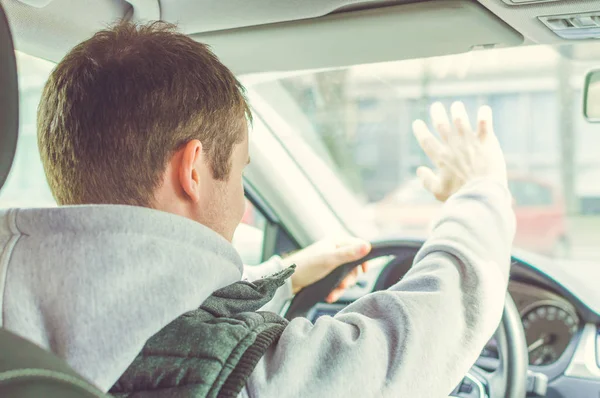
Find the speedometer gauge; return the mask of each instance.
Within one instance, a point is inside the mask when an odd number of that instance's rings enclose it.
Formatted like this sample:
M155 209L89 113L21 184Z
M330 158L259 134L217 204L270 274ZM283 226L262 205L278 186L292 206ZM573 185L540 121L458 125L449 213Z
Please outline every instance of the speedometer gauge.
M566 349L572 338L577 333L579 326L579 321L577 315L570 309L554 302L539 302L530 307L523 313L522 320L527 342L529 355L529 361L531 365L548 365L554 363L562 354Z

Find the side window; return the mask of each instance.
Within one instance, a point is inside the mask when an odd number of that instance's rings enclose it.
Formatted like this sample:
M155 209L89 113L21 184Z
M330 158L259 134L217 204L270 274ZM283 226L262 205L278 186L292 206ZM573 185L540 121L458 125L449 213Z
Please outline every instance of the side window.
M263 214L246 198L246 209L243 218L234 235L233 244L242 258L244 264L249 265L257 265L261 263L265 241L265 236L267 221Z
M232 243L240 255L244 264L249 266L258 265L275 255L283 255L299 249L299 245L282 224L277 217L250 184L245 184L246 204L246 208L241 222L236 230Z

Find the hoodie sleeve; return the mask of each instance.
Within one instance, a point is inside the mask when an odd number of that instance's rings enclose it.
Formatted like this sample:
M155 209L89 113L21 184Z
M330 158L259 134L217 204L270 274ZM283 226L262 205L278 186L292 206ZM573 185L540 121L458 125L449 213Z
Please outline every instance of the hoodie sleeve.
M272 275L286 268L283 263L281 257L277 256L273 256L268 261L256 266L252 266L244 265L242 279L253 281L266 276ZM293 297L292 287L290 278L288 278L283 286L279 288L271 300L260 309L262 311L268 311L278 313L281 311L287 301Z
M272 346L259 362L248 381L244 393L250 397L351 396L445 397L460 382L498 326L501 316L507 287L510 262L510 253L515 231L515 220L509 192L505 187L488 180L480 179L469 184L447 201L430 237L419 252L411 269L399 282L387 290L369 294L349 305L334 317L320 317L314 324L302 317L291 321L277 344Z

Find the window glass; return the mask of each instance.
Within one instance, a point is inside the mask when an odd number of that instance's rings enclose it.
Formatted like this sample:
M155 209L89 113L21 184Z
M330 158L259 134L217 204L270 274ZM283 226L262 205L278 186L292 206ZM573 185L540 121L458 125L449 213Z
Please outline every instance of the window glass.
M414 174L418 166L430 164L414 138L411 125L416 118L430 123L429 106L437 100L448 106L455 100L463 101L475 126L478 107L487 103L493 110L495 131L504 151L516 205L523 208L551 207L551 211L535 214L530 211L518 212L515 245L523 249L550 256L566 252L575 260L600 260L600 253L587 243L600 238L600 158L597 154L600 147L600 136L597 126L586 122L582 113L581 94L585 73L599 64L591 55L582 61L563 55L569 53L599 54L599 44L579 49L578 45L558 47L543 45L514 48L502 48L429 58L350 66L334 70L300 71L283 74L261 74L261 79L248 79L250 92L265 101L303 138L311 131L310 139L305 141L320 154L326 150L330 161L319 169L298 161L333 209L353 233L373 240L412 235L412 231L425 231L420 238L426 238L429 225L435 216L433 199L421 190ZM378 232L367 235L356 221L365 217L371 220ZM335 183L323 176L336 176L346 185L347 190L334 189ZM347 211L343 204L350 201L349 196L363 208ZM291 101L302 113L293 115L284 110L292 107ZM565 241L574 246L568 250L559 250ZM288 147L289 152L296 157L293 145ZM285 146L291 141L281 138Z
M245 265L259 265L262 261L262 256L264 245L264 238L267 224L266 219L262 213L248 200L246 200L246 209L241 223L236 230L233 241L235 247L242 258Z
M48 76L54 65L48 62L16 51L19 82L19 135L16 154L10 174L6 183L0 192L0 207L40 207L55 206L55 202L48 186L41 162L37 145L36 124L36 113L42 90Z

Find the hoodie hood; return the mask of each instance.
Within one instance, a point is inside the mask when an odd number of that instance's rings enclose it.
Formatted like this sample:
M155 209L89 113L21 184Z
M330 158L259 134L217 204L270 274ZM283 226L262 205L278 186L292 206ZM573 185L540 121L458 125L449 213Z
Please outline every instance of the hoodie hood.
M66 360L77 371L104 391L108 390L132 362L149 338L183 313L195 309L216 290L240 280L243 268L241 259L231 244L215 232L194 221L167 213L146 208L126 206L74 206L43 209L12 209L0 211L0 302L2 310L1 326L53 352Z

